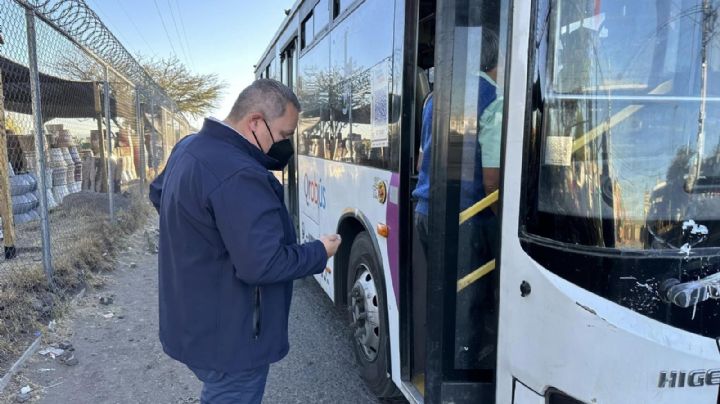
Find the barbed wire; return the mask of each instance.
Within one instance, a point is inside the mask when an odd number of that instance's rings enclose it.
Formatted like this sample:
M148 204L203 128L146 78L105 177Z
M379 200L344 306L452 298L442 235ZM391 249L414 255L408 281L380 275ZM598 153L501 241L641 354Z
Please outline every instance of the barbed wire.
M122 44L84 0L13 0L24 7L32 8L35 12L73 40L93 53L119 73L123 75L137 87L141 87L145 97L153 99L158 105L177 111L177 105L167 94L150 76L136 59Z

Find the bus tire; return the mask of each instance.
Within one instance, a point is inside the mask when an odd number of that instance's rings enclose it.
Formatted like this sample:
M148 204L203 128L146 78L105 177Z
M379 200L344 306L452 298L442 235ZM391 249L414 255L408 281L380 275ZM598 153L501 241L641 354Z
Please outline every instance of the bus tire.
M352 332L351 339L354 352L361 367L361 376L368 387L378 398L393 397L399 393L391 377L388 373L390 357L389 349L387 310L385 295L385 284L380 264L375 252L370 235L366 232L362 232L357 235L352 245L349 259L347 283L349 316Z

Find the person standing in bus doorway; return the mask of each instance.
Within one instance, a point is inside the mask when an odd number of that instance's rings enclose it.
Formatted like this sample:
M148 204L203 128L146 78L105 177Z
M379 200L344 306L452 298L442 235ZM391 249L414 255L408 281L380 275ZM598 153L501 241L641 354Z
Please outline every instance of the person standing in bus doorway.
M421 139L420 152L417 165L418 175L418 181L412 195L416 200L414 223L417 231L419 240L426 260L428 256L428 227L430 180L429 173L431 161L431 148L433 97L433 92L430 92L423 103L421 127Z
M497 34L489 29L483 29L477 104L478 134L468 139L477 143L477 147L463 147L475 151L473 164L463 164L475 171L470 173L463 173L461 186L460 211L464 210L499 188L500 144L503 102L496 84L499 49ZM428 226L430 183L430 172L432 145L433 92L426 97L422 111L421 136L421 145L417 168L418 172L418 182L412 195L417 202L415 210L415 224L426 258L428 253ZM492 212L484 212L483 217L494 216L495 205L492 205ZM493 236L496 244L497 235ZM497 252L496 247L492 251Z
M477 132L466 135L466 145L462 148L471 152L463 156L460 203L460 211L464 211L499 189L500 171L501 135L503 115L503 102L502 93L497 84L499 49L499 41L495 32L482 26L482 46L478 76ZM494 368L496 359L495 354L497 327L495 310L498 291L497 271L491 271L488 275L476 281L457 295L456 366L467 369ZM497 258L499 243L499 230L496 203L479 212L459 227L458 278L462 278Z
M496 82L499 53L499 42L496 32L482 26L480 56L477 80L469 80L477 88L470 91L477 92L477 132L464 134L460 183L460 212L466 210L499 188L500 168L500 149L503 101ZM461 369L472 369L494 362L493 343L496 328L490 308L494 307L493 300L496 293L496 273L491 273L487 278L474 284L457 297L455 363ZM458 228L458 279L498 257L498 226L495 203L489 208L476 214ZM422 145L417 186L413 194L417 201L415 217L415 224L424 254L428 257L428 227L429 199L431 185L429 173L431 163L433 98L431 93L424 105L422 115L421 138Z
M176 145L163 173L151 185L150 198L160 215L159 291L160 338L164 351L171 357L187 365L204 384L201 395L202 404L261 403L270 363L278 361L288 354L288 317L294 280L325 271L327 260L334 255L341 241L339 235L323 236L321 240L299 245L284 200L282 187L270 171L284 169L294 152L290 140L296 129L300 105L292 90L277 81L261 78L241 92L225 121L208 118L199 132Z

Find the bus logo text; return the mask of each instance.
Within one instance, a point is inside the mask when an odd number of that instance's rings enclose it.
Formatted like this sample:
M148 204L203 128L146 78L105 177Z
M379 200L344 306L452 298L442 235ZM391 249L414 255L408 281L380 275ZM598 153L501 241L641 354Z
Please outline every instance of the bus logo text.
M327 205L326 196L326 188L322 183L322 179L319 180L309 179L307 175L305 175L304 180L304 189L306 204L308 206L312 204L318 206L323 209L325 209Z
M659 377L658 388L674 388L691 387L714 386L720 385L720 369L701 369L687 372L685 371L661 371Z

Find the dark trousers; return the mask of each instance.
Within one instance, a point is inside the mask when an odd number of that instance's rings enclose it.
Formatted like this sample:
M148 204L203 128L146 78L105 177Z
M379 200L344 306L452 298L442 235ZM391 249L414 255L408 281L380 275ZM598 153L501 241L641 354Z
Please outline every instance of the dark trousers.
M415 213L415 224L423 251L427 260L428 257L428 237L428 216L420 213Z
M264 393L267 377L269 370L269 365L265 365L254 369L238 372L230 373L199 369L189 367L193 372L203 383L203 387L201 395L201 404L260 404Z

